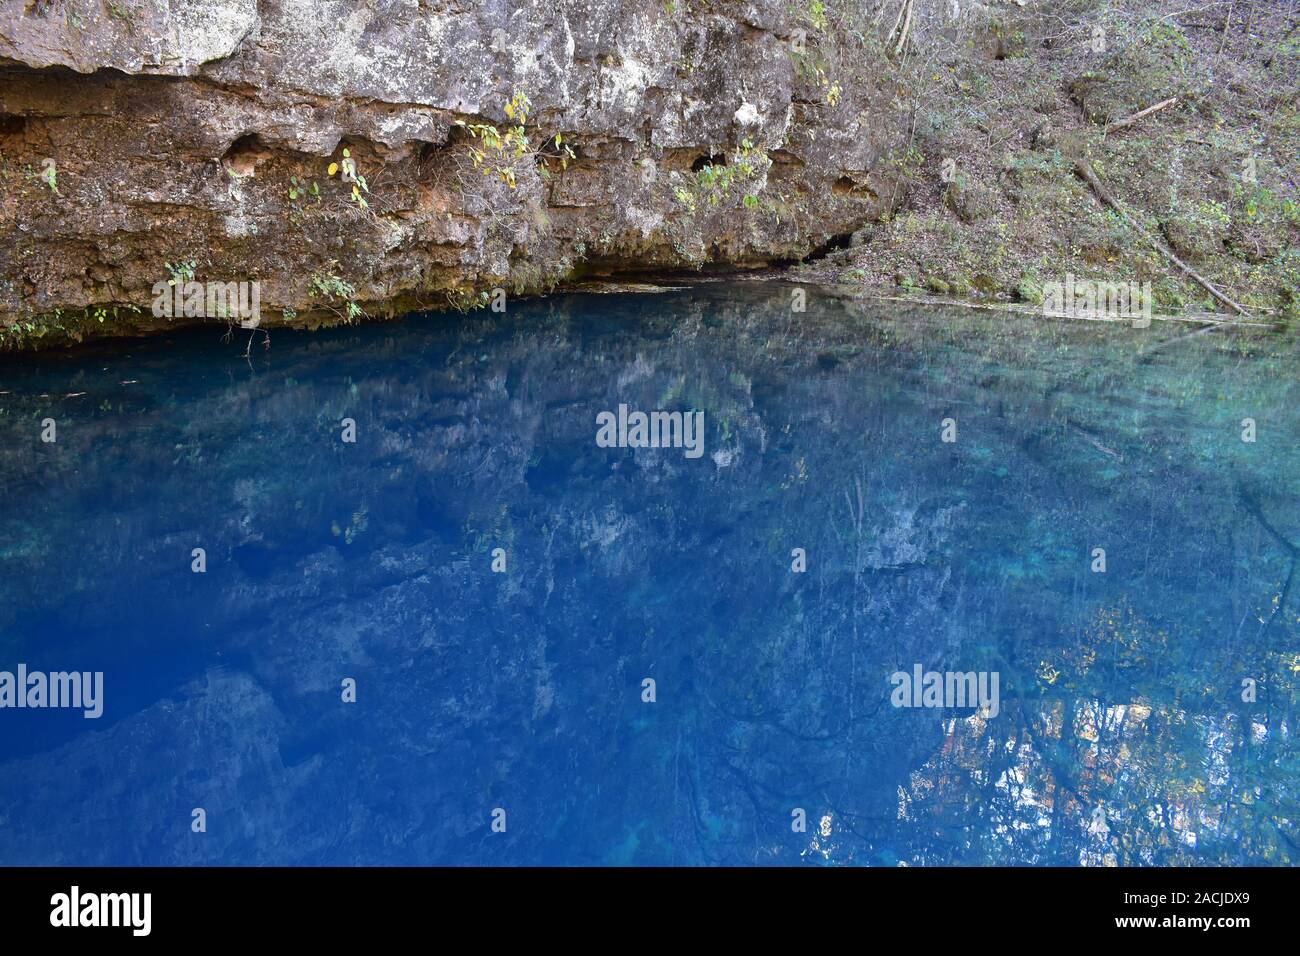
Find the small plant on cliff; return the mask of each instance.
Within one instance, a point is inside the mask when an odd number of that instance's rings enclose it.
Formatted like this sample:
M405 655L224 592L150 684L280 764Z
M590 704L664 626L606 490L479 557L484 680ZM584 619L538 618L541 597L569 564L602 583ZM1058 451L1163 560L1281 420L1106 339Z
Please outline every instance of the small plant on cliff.
M129 312L138 314L143 311L140 306L133 304L119 307L115 305L109 306L98 306L89 310L89 315L96 320L99 324L103 324L107 318L111 318L115 320L120 319L120 310L124 309Z
M369 193L368 183L365 177L359 173L355 163L348 148L343 148L341 163L331 162L327 168L327 176L332 177L341 171L341 181L351 184L351 198L360 209L367 209L369 202L364 198L363 193Z
M562 170L567 169L568 161L577 157L572 148L565 144L561 132L546 137L539 148L532 146L526 128L532 103L525 93L515 92L503 109L506 117L514 123L502 130L491 124L482 123L474 124L457 119L456 125L464 129L476 140L476 145L470 146L470 157L475 169L487 177L498 180L515 190L521 162L530 158L543 177L549 175L544 164L538 162L543 159L558 159Z
M484 290L475 290L471 288L457 288L459 289L448 290L445 294L449 306L459 312L466 313L486 308L491 303L491 294Z
M762 147L756 147L750 139L745 138L729 163L707 163L697 172L694 186L679 186L674 189L674 195L689 213L694 213L701 201L715 207L729 200L738 187L749 187L770 165L771 161ZM746 189L742 197L742 206L752 209L759 205L758 196Z
M33 172L29 165L24 167L24 174L28 180L37 180L47 187L53 194L61 196L57 182L57 166L55 160L51 158L47 158L42 161L42 169L40 173Z
M830 67L824 56L815 46L810 49L805 31L801 29L798 33L798 41L791 43L789 53L796 73L813 81L824 91L825 101L829 106L835 106L841 97L842 89L839 83L832 80L829 71ZM813 35L826 34L830 28L826 5L822 0L810 0L806 7L791 11L812 29Z
M44 169L41 177L43 181L54 194L60 195L57 185L57 167L54 159L46 159L44 162Z
M196 264L194 260L188 260L175 263L165 262L164 266L170 277L168 281L169 286L183 285L194 280Z
M110 17L121 21L126 24L129 31L133 32L135 10L134 12L123 3L116 0L106 0L106 6Z
M317 274L312 276L310 285L312 293L333 302L340 301L345 304L343 310L332 304L327 307L348 321L359 320L364 314L363 310L353 301L355 296L355 287L338 276L331 274Z
M288 191L288 198L292 201L296 202L302 196L306 195L319 200L320 194L319 186L316 180L312 180L308 186L305 179L300 181L296 176L290 176L290 187Z
M318 180L291 176L287 192L288 201L286 208L290 222L300 224L307 214L322 204L322 195ZM314 204L308 201L314 199Z

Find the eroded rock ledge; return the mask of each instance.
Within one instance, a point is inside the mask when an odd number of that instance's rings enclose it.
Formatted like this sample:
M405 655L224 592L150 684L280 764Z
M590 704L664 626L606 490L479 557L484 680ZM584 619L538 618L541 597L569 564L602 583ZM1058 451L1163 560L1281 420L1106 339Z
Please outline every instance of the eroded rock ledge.
M202 281L259 281L262 325L342 319L422 307L470 304L494 286L525 294L573 275L719 264L750 266L801 257L883 215L901 196L895 156L907 139L907 116L888 85L886 59L872 72L867 49L842 31L822 30L780 0L651 3L630 0L7 0L0 4L0 323L10 345L167 327L150 312L155 284L180 274ZM515 165L515 187L474 166L475 124L508 129L506 107L517 92L529 98L528 151ZM337 169L346 151L368 188L359 204ZM847 63L879 82L850 82L836 64ZM704 184L700 170L727 171Z

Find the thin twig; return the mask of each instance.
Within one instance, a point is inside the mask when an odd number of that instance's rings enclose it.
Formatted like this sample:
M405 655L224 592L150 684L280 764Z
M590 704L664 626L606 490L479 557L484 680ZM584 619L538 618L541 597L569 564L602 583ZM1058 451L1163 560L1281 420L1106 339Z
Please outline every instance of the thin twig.
M1173 105L1178 102L1178 97L1174 96L1139 111L1127 117L1108 124L1103 131L1108 134L1114 131L1128 126L1149 115Z
M1219 2L1210 3L1203 6L1173 13L1161 17L1157 22L1163 22L1167 20L1174 19L1191 13L1195 13L1221 6L1227 5L1230 3L1235 4L1235 0L1219 0Z
M1224 24L1221 41L1218 50L1218 54L1222 55L1227 40L1233 13L1235 9L1235 0L1230 5Z

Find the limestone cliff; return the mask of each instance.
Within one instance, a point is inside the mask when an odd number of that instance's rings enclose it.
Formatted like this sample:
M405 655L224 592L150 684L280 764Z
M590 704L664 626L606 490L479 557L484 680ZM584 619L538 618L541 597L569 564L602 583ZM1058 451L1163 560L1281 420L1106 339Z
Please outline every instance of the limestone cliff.
M80 0L4 0L0 7L0 320L12 343L159 328L176 321L151 312L158 282L258 282L262 325L357 318L412 308L473 304L496 287L525 294L574 275L721 264L748 266L798 258L881 217L900 195L893 149L906 134L906 117L889 88L838 81L833 64L884 55L854 36L780 0Z

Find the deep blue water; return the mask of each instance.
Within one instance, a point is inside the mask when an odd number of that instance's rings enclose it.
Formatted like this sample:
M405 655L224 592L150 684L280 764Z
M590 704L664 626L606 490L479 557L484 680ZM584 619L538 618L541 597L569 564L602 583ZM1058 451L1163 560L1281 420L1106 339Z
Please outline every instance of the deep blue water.
M416 315L395 323L312 333L274 332L269 352L207 329L0 361L0 669L103 671L105 713L0 708L0 864L1286 864L1298 860L1296 691L1300 670L1300 600L1291 581L1300 541L1300 346L1292 337L1158 323L1150 329L844 301L811 289L807 313L792 313L786 285L712 284L656 295L578 295L511 304L508 314ZM597 446L596 415L619 407L705 412L704 454ZM890 674L922 668L999 674L1000 710L892 707ZM206 549L207 572L192 572L192 548ZM356 443L341 441L342 419L356 421ZM793 548L805 549L807 572L792 572ZM56 420L57 441L41 442L44 419ZM206 810L206 832L192 832L193 809ZM1256 441L1242 441L1242 419L1255 419ZM357 701L343 702L343 679L356 680Z

